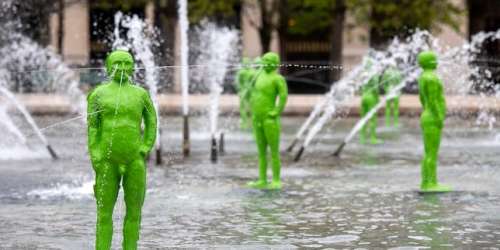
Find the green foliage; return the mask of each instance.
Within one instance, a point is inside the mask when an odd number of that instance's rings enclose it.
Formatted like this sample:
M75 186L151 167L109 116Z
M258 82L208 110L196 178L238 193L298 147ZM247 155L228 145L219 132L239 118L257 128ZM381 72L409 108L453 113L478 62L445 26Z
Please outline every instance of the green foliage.
M288 31L290 34L301 35L308 35L319 31L323 31L329 27L332 21L333 15L333 9L335 4L335 0L288 0L287 6L289 19L288 22Z
M463 11L449 0L349 0L345 3L354 15L358 24L368 24L371 28L379 31L384 35L395 35L399 33L404 33L411 29L419 28L422 29L430 29L439 30L441 24L450 26L456 30L459 30L459 18Z
M188 11L189 19L190 23L197 23L206 18L210 19L221 20L228 18L235 17L236 15L235 8L239 5L241 1L237 0L188 0Z
M145 6L148 2L153 2L150 0L92 0L94 1L90 1L92 6L102 9L113 9L117 8L123 11L128 11L132 9L133 8L141 8Z

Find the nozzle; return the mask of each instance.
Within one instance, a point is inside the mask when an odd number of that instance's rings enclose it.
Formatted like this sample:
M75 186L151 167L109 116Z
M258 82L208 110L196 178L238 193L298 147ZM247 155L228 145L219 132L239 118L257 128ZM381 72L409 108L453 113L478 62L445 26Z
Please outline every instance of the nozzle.
M184 115L183 118L183 155L184 157L188 157L190 154L190 145L189 126L189 117L188 115Z
M55 152L51 146L52 145L47 144L46 147L53 160L57 160L58 158L57 154Z
M210 158L212 163L217 163L217 156L218 152L217 148L217 144L215 136L212 136L211 145Z
M163 161L162 160L162 155L161 138L161 129L159 129L158 134L157 142L156 147L156 165L161 165Z
M345 147L346 143L344 140L339 146L336 151L332 154L332 156L337 157L339 157L341 152L342 152L343 148Z
M222 155L224 155L225 151L224 138L224 133L222 132L220 133L219 144L219 153Z
M156 148L156 165L161 165L163 161L162 160L162 153L161 146L160 146Z
M301 147L297 153L294 159L295 162L298 162L300 159L305 149L304 145L303 147L302 145Z

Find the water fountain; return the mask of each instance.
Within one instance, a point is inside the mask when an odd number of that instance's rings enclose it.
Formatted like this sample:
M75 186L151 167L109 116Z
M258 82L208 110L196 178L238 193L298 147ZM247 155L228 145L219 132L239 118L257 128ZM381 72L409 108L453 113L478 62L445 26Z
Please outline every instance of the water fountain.
M208 87L210 100L208 107L209 131L211 138L211 156L212 162L216 162L217 158L216 154L220 151L217 147L217 134L220 133L219 138L223 140L223 132L218 130L218 119L220 110L219 105L220 96L223 90L223 86L226 75L228 71L228 67L234 62L238 61L239 43L238 37L239 33L236 29L232 29L227 27L221 27L212 22L204 21L195 29L196 37L196 65L204 65L203 69L194 73L194 82ZM221 146L224 143L220 141Z
M405 84L415 80L419 70L413 66L416 55L420 51L426 48L432 49L442 53L438 56L442 62L443 66L438 68L438 72L444 76L443 82L448 93L458 93L464 95L470 91L473 81L469 81L471 76L480 80L478 84L487 85L492 84L479 75L479 67L469 65L474 58L475 53L480 50L482 43L487 39L498 39L500 36L500 31L478 34L471 39L471 42L459 47L451 49L440 47L438 41L426 31L417 31L403 43L396 39L390 44L387 50L375 53L380 63L369 75L380 74L388 63L396 63L406 74L406 78L401 82ZM323 110L321 116L309 131L303 144L296 155L295 160L299 160L303 152L315 135L332 116L336 110L336 106L331 103L337 104L341 102L335 101L329 101L333 92L338 91L346 91L351 94L341 96L340 101L343 102L353 95L355 89L359 88L359 84L363 84L367 80L345 86L343 83L345 79L341 79L339 83L333 85L331 91L326 95L327 103L329 102ZM383 105L388 98L384 98L382 102L356 125L335 151L333 155L339 155L344 147L362 127ZM320 107L325 105L319 102L311 114L297 134L296 138L301 138L297 135L302 135L306 129L307 125L320 113ZM351 74L360 69L359 66L350 73L344 78L350 79ZM396 88L400 90L406 86L401 85ZM391 93L389 94L397 94L397 92ZM293 143L289 148L293 148Z
M188 38L189 23L187 15L187 0L178 0L178 12L180 32L180 47L181 69L182 103L183 127L183 142L182 146L183 150L183 154L185 157L189 156L190 152L189 120L189 78L188 57L189 55Z
M5 96L10 100L23 115L47 149L53 159L57 159L57 155L26 109L8 89L11 88L20 81L28 80L33 84L32 91L38 91L51 92L64 95L74 101L72 108L74 112L84 114L80 117L85 117L85 97L78 87L78 81L74 72L65 65L57 54L48 48L43 48L28 38L16 32L11 32L6 36L14 42L0 48L0 65L5 70L2 75L1 92ZM25 75L32 76L27 78Z

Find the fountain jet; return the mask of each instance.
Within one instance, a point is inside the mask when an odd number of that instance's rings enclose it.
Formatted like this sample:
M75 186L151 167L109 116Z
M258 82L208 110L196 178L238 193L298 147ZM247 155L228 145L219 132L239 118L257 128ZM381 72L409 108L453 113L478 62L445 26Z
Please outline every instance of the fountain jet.
M26 109L22 104L18 102L14 95L4 87L0 85L0 92L11 101L22 114L26 120L31 126L36 133L39 138L45 146L48 151L53 160L59 159L57 155L48 141L35 122L32 117Z
M322 112L318 117L314 125L308 131L300 151L295 157L295 161L298 161L308 145L315 136L322 128L334 115L337 111L339 105L352 98L357 90L371 77L376 74L380 74L383 70L383 66L391 62L401 64L405 64L405 68L408 68L412 62L412 55L417 54L421 49L430 47L429 40L430 34L426 31L417 31L404 42L400 42L398 39L394 39L386 51L372 51L366 56L361 65L359 65L344 78L337 82L325 96L326 101ZM380 62L371 67L370 65L374 62ZM315 116L311 113L310 117Z
M184 157L188 157L190 153L189 122L189 111L188 98L189 92L188 61L189 50L188 45L188 32L189 24L187 16L187 0L178 0L178 10L180 33L180 45L181 54L180 52L181 64L181 76L182 96L182 100L183 110L182 110L184 126L183 127L183 153Z

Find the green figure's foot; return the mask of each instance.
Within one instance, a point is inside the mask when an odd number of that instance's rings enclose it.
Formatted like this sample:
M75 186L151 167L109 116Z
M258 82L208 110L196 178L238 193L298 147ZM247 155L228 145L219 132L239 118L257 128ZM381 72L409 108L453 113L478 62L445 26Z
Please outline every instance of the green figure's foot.
M252 181L247 183L247 187L251 188L260 189L266 189L268 185L266 181L258 180L256 181Z
M281 181L272 181L267 187L267 189L272 190L278 190L282 189L282 186Z
M433 185L425 185L421 187L420 193L441 193L453 191L452 190L451 186L439 184L435 184Z
M374 145L383 144L383 140L375 138L373 138L370 140L370 144Z

